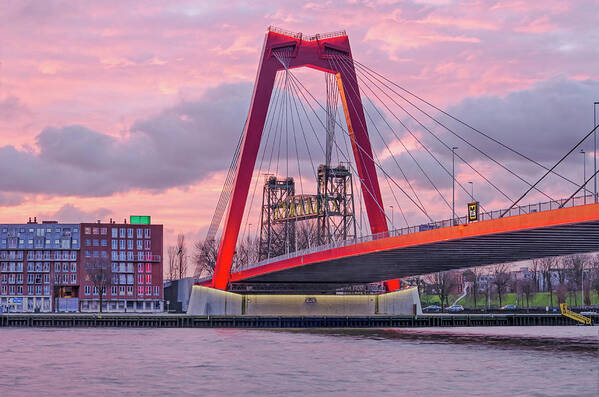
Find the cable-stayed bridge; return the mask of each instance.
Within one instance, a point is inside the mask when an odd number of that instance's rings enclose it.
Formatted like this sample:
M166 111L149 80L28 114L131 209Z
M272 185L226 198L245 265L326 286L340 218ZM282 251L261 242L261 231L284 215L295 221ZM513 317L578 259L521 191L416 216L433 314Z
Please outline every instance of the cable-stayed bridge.
M230 289L231 283L252 284L325 284L334 288L345 285L383 281L393 290L397 278L445 270L558 255L598 251L599 209L596 184L596 157L592 171L576 181L571 159L580 147L591 142L597 127L577 133L562 157L551 162L535 160L525 148L517 148L473 126L397 84L354 58L345 32L308 36L271 27L267 30L248 116L238 143L205 242L214 241L219 246L213 276L202 283L218 289ZM300 78L302 66L324 73L324 89Z

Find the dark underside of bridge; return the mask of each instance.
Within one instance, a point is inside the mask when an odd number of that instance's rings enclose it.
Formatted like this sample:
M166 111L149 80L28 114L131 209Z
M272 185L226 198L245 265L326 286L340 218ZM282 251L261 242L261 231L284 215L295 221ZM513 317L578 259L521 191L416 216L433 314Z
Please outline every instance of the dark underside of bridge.
M425 274L441 271L552 256L599 251L599 221L589 222L494 234L393 249L297 266L249 278L238 283L248 285L272 284L291 285L320 285L324 288L344 285L365 283Z

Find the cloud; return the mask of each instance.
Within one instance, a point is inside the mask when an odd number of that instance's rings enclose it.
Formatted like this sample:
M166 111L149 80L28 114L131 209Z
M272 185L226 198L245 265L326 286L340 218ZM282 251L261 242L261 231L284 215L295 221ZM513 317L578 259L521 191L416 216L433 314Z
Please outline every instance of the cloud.
M534 84L529 89L514 91L505 96L493 95L467 98L450 107L447 111L505 143L530 156L537 161L550 162L556 161L581 138L592 129L593 112L592 103L597 100L599 91L599 82L593 80L577 81L559 77ZM491 155L505 159L514 158L514 155L487 141L485 146ZM470 132L468 136L481 144L485 142Z
M23 195L15 193L5 192L0 192L0 206L8 207L9 206L17 206L25 202L26 198Z
M83 210L71 203L66 203L54 213L42 214L37 218L41 220L55 220L59 222L66 223L96 222L98 220L107 221L106 217L114 213L110 210L105 208L99 208L89 211Z
M23 104L21 100L18 97L10 95L0 100L0 120L12 120L16 118L20 115L29 112L27 106Z
M247 110L251 87L246 83L224 85L208 90L200 100L191 102L182 102L151 117L136 121L126 136L114 137L77 125L62 127L46 127L35 139L35 151L19 150L11 145L0 147L0 191L59 195L102 196L139 189L158 191L177 186L184 186L202 179L212 172L226 167L237 143L243 124L243 116Z

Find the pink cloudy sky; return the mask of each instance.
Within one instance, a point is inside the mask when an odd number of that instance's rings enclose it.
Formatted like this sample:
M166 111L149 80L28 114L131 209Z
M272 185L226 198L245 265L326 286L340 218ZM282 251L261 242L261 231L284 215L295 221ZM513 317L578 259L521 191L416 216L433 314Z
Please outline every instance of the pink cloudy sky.
M152 215L153 221L164 224L169 242L178 231L197 239L206 231L236 139L245 119L263 36L268 25L309 33L347 30L355 58L399 83L542 160L551 161L592 127L592 100L599 100L599 34L597 28L598 1L494 1L394 0L304 2L292 1L58 1L5 0L0 3L0 166L0 213L2 222L23 222L29 215L66 221L124 218L133 213ZM460 168L462 179L468 178L468 170ZM433 214L446 217L441 209Z

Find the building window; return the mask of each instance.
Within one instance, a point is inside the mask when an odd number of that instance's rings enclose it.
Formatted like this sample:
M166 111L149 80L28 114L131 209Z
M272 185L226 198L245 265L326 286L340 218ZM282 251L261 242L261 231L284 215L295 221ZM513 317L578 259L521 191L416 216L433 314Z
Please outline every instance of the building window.
M36 287L35 285L35 295L40 296L42 295L42 289L41 285L37 285Z
M99 228L95 227L91 230L93 230L93 234L96 235L100 234L99 233Z
M91 252L87 250L84 252L85 257L87 258L91 257Z
M113 239L116 238L118 238L118 228L112 228L111 231L111 235Z
M116 296L117 294L117 290L118 290L117 286L111 286L111 294L112 296Z
M98 247L99 245L99 240L97 239L93 239L93 245L94 247Z
M120 240L120 250L125 250L126 248L126 240Z
M44 286L44 295L50 295L50 286Z
M95 258L99 258L99 251L93 251L93 257Z
M132 263L127 263L127 272L129 273L133 273L134 271L134 264Z
M119 294L120 296L124 296L125 294L125 288L126 287L122 286L117 287L119 288Z
M74 262L72 263L71 264L71 272L76 272L77 270L77 264L78 263Z
M133 285L134 283L134 275L132 274L128 274L127 277L127 284L129 285Z
M50 280L50 275L46 273L44 274L43 275L43 280L44 284L49 284Z
M17 284L23 284L24 277L22 273L18 273L17 276ZM40 277L40 284L41 282L41 275L37 275Z
M138 274L138 284L142 284L144 283L144 279L143 274Z
M136 243L137 250L143 250L143 240L137 240ZM141 230L143 229L138 229Z
M151 286L147 286L145 289L145 295L150 296L151 296L152 293L151 288L152 288Z
M154 289L154 296L159 296L159 286L155 286L153 287Z
M23 295L23 287L24 286L21 285L17 286L17 295Z
M32 296L33 294L34 296L34 287L32 285L28 285L27 290L27 294ZM3 289L5 288L4 286Z
M134 232L133 234L133 229L131 228L130 227L127 231L127 237L129 238L133 238Z
M112 250L117 250L118 248L118 240L112 240L111 246Z
M127 249L129 250L133 250L133 240L127 240Z
M150 274L146 274L145 281L146 279L146 284L151 284L152 282L152 275Z
M124 228L120 228L119 231L119 237L122 238L126 238L126 229Z
M94 286L92 289L92 294L94 295L98 295L98 289Z
M145 231L145 238L147 239L151 238L151 230L150 228L146 228Z
M43 272L49 272L50 270L50 263L48 262L44 262L43 265Z
M68 284L69 282L69 274L63 274L63 284Z
M34 263L32 262L28 262L27 269L28 272L30 272L34 271Z
M138 263L138 270L137 268L138 273L142 273L144 271L143 264L144 263Z
M133 287L131 286L127 286L127 295L131 296L132 294L133 296Z
M67 262L63 262L63 272L68 272L69 270L69 263Z
M142 286L138 286L138 296L143 296L144 294L144 287Z
M146 263L146 273L151 273L152 271L152 264L150 263Z
M77 252L75 251L71 251L71 260L76 260L77 258Z
M114 260L112 261L119 260L119 258L118 251L112 251L112 258L110 259Z
M89 285L86 285L84 288L84 294L86 295L90 295L91 291L91 289Z
M101 241L101 245L102 247L106 247L107 245L107 241L106 239L102 239Z
M126 274L120 274L119 280L119 284L125 285L127 283L126 280Z
M77 282L77 275L75 274L71 274L70 277L71 284L76 284Z
M29 284L33 284L34 282L34 274L30 273L28 273L27 278L27 283Z
M142 239L143 237L143 229L141 228L137 228L136 231L136 235L138 239Z
M151 240L144 240L144 249L146 250L150 250L151 248Z
M107 228L103 227L102 229L101 227L101 235L106 235L107 233Z
M112 262L112 272L114 273L118 273L119 271L119 264L115 262Z
M84 234L88 235L91 234L91 227L85 227L84 230Z
M56 284L60 284L60 280L61 278L60 274L55 274L54 277L54 283Z

